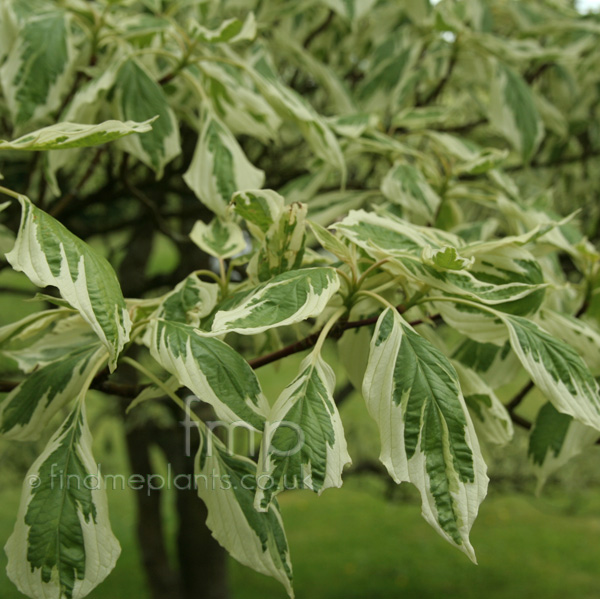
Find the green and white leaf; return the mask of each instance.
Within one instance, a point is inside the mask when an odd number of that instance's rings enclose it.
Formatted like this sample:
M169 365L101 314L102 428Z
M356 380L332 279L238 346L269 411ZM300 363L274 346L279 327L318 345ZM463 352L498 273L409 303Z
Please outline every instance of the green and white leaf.
M598 430L587 426L565 414L558 412L551 402L547 402L540 408L529 439L528 455L533 465L537 480L537 493L540 493L548 477L575 456L592 447L600 436Z
M8 558L7 575L22 593L34 599L80 599L90 593L113 569L120 553L120 546L110 527L106 495L96 461L91 452L92 441L85 414L82 392L74 408L26 475L15 528L5 547Z
M493 390L514 380L521 369L521 364L516 354L512 351L508 340L502 345L489 342L480 342L470 339L465 339L454 351L452 355L453 359L457 360L467 367L477 372Z
M229 221L224 221L219 218L215 218L208 224L199 220L194 225L190 234L190 239L201 249L208 254L215 257L225 259L241 253L245 251L248 245L244 237L243 231L235 222Z
M30 373L35 369L53 362L74 351L78 351L87 346L98 344L98 337L85 320L76 312L61 312L54 310L59 315L52 321L48 320L47 325L37 332L34 338L25 341L24 336L34 333L33 327L12 339L13 342L8 344L3 353L17 362L19 369L26 373Z
M569 415L587 425L600 430L600 390L598 384L583 361L574 349L559 339L553 337L535 323L522 317L510 315L501 315L508 329L511 346L535 384L559 412Z
M552 335L560 339L577 351L592 373L596 376L600 375L600 333L589 323L579 318L572 317L556 311L544 308L536 316L536 320L541 327Z
M461 389L473 423L478 438L496 445L505 445L511 441L514 433L512 421L508 412L503 404L496 395L490 386L473 370L467 368L457 361L451 361L458 375Z
M342 422L334 400L335 375L332 369L322 358L319 350L313 350L301 363L298 376L284 389L271 410L266 426L261 447L257 479L259 483L255 500L255 508L261 511L266 510L275 496L282 491L293 488L308 489L320 493L328 488L342 486L342 469L352 462L347 450ZM260 482L267 480L268 484L261 485Z
M96 341L92 344L80 347L51 362L45 364L35 370L0 403L0 436L17 441L30 441L37 440L45 427L55 414L71 401L86 391L92 378L107 358L107 350Z
M254 430L262 432L269 406L254 372L245 359L227 344L217 338L205 336L192 327L183 323L153 319L148 326L148 331L145 339L153 358L168 372L177 377L181 384L190 389L198 399L212 405L220 419L228 423L243 423Z
M388 200L405 208L412 213L430 222L434 219L441 202L440 198L425 178L420 170L411 164L403 163L397 163L386 175L381 185L381 191Z
M59 123L27 134L12 142L0 140L0 150L7 150L40 151L77 148L95 146L110 142L135 133L145 133L152 130L151 125L155 119L151 119L142 123L130 121L124 122L112 120L95 125L89 125L66 122Z
M244 134L253 136L266 144L270 141L276 139L282 120L272 107L255 89L250 78L244 73L228 69L226 65L215 62L203 61L198 66L192 65L187 69L194 77L205 76L205 85L208 89L213 104L213 108L231 132L236 135Z
M470 339L482 344L492 344L496 346L502 346L508 340L508 335L504 324L501 319L489 313L468 305L462 304L458 302L442 301L431 303L432 307L441 314L444 321L454 329Z
M122 139L119 144L126 151L154 170L159 178L163 175L164 166L181 153L179 126L174 113L163 90L144 66L134 58L129 58L121 66L118 72L114 93L116 109L120 119L141 122L156 118L151 131L143 136L133 136Z
M258 241L259 247L250 261L247 271L252 280L264 281L284 272L296 269L302 265L306 235L305 231L307 206L298 202L285 206L283 197L271 190L251 190L234 194L233 210L244 219L252 236Z
M6 257L15 270L24 272L34 284L43 287L50 285L57 287L65 300L82 315L108 349L110 354L109 367L115 368L117 358L129 338L131 322L117 278L108 261L89 246L70 232L59 222L35 206L24 196L18 196L23 211L17 240L13 249Z
M70 21L65 11L53 10L30 18L20 26L16 40L0 71L0 81L5 99L16 124L20 126L32 121L42 120L58 110L63 99L68 93L69 83L72 76L73 50L70 32Z
M322 248L326 250L347 264L353 264L356 258L351 249L337 236L329 230L314 222L309 222L311 230Z
M256 334L272 328L293 324L318 315L323 311L329 301L338 290L340 284L339 279L334 269L326 267L317 267L285 272L258 286L254 292L231 310L222 310L216 313L212 327L212 333L219 335L229 332L236 332L246 335Z
M211 313L218 301L219 286L215 283L208 283L199 279L197 275L192 274L182 281L161 300L156 312L156 317L164 320L197 326L202 318Z
M342 174L342 179L345 179L346 169L344 157L338 140L324 120L306 100L291 88L283 84L276 74L275 69L267 62L267 58L263 55L258 57L253 66L249 71L257 88L263 96L283 118L294 122L316 155L328 164L339 170Z
M234 193L238 190L260 188L264 182L264 172L251 164L233 135L220 120L213 115L208 114L204 119L196 148L190 165L183 177L188 186L192 189L201 202L219 216L225 217L228 206Z
M216 29L208 29L194 20L190 20L190 37L194 40L199 42L212 44L223 43L233 44L242 41L249 41L255 38L256 34L256 23L254 15L251 11L244 21L235 18L226 20Z
M363 384L363 392L369 412L379 425L381 439L381 460L396 483L405 481L415 483L421 494L423 516L439 534L475 561L475 555L469 539L469 532L478 512L479 505L486 494L488 480L478 441L462 395L457 374L450 362L437 348L416 333L395 310L386 309L379 318L371 343L369 361Z
M282 584L292 599L294 595L292 588L292 569L287 541L278 505L275 500L266 512L259 512L254 509L253 501L256 488L256 464L247 458L233 454L209 431L202 429L200 435L201 443L196 459L195 470L199 496L207 506L208 514L206 524L219 544L225 548L234 559L258 572L274 578Z
M510 142L516 151L520 153L525 162L529 162L539 146L544 136L544 127L536 106L532 91L522 77L510 67L497 61L490 91L489 118L493 127Z

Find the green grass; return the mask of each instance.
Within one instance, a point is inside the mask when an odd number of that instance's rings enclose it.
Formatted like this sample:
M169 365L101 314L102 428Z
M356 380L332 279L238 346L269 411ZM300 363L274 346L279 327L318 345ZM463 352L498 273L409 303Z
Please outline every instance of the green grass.
M480 566L472 565L465 556L447 544L421 519L419 505L386 501L373 482L354 479L342 490L329 490L319 498L307 492L286 493L281 500L295 571L295 586L298 599L390 599L396 597L425 599L446 596L452 597L497 599L504 598L594 598L598 596L598 568L600 549L597 539L600 532L600 493L586 494L587 507L577 515L566 515L560 507L561 498L541 500L515 494L490 497L483 505L472 535ZM134 510L131 493L116 491L109 494L113 527L124 549L114 573L90 595L91 599L143 597L144 582L133 535ZM284 598L285 594L276 582L232 562L231 575L234 599ZM9 536L18 502L18 490L6 489L0 493L0 542ZM5 576L5 557L0 556L0 598L16 599L21 597Z

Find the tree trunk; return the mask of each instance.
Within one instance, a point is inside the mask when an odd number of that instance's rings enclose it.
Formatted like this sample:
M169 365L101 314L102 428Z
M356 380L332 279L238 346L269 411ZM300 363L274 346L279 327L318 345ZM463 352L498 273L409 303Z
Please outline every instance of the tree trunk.
M194 474L194 456L185 456L185 436L183 427L159 429L149 425L126 432L128 450L132 473L142 475L146 481L153 472L150 456L150 447L154 443L161 448L171 468L170 482L176 495L176 508L178 520L177 543L177 570L172 569L169 563L161 514L161 497L165 495L158 489L152 489L149 493L147 486L135 491L137 508L137 536L142 558L142 563L148 582L151 599L229 599L227 575L227 556L222 547L215 541L205 523L207 515L206 507L193 488ZM179 480L179 489L172 483L180 475Z

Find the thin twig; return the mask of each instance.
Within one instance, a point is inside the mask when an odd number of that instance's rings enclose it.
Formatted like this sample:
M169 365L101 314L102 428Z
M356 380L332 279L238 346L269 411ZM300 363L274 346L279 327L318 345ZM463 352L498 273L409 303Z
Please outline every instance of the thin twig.
M88 167L76 186L57 203L53 207L49 212L51 216L56 217L62 213L77 196L83 187L94 173L106 148L102 145L96 152Z

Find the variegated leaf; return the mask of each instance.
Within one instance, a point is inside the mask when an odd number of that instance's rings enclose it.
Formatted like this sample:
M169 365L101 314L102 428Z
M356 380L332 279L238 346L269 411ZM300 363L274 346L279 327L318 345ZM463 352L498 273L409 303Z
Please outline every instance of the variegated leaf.
M386 198L430 222L434 220L441 202L440 198L425 178L419 169L410 164L398 163L386 175L381 185L381 189Z
M380 427L381 449L380 459L396 483L411 482L419 489L422 499L422 514L437 532L475 561L475 555L469 539L469 532L478 512L479 505L486 494L488 480L478 441L461 392L457 374L448 359L434 346L416 333L395 310L386 309L379 318L371 343L369 361L363 384L363 393L370 413Z
M535 384L559 412L569 415L589 426L600 430L600 388L587 367L574 349L559 339L553 337L533 322L518 316L501 315L508 329L511 346Z
M158 117L153 124L152 131L142 136L127 137L119 142L120 146L156 172L158 179L162 176L164 166L181 153L179 127L176 117L169 105L165 93L144 66L134 58L129 58L119 68L115 86L115 102L120 119L137 121L141 122Z
M0 80L5 98L17 125L23 125L30 121L43 119L59 109L62 99L67 95L70 78L72 74L72 61L73 53L69 19L64 11L54 10L31 17L20 28L17 39L0 71Z
M97 342L90 345L84 345L67 353L55 360L44 364L35 370L0 403L0 435L10 440L25 441L37 440L45 426L58 411L86 390L92 376L96 373L107 358L107 350Z
M208 283L200 280L196 275L192 274L182 281L170 292L164 297L157 308L156 317L170 321L197 326L202 318L211 313L217 303L218 295L218 285L214 283Z
M270 413L263 438L259 460L258 477L259 484L255 500L255 507L262 511L266 510L276 495L283 490L295 488L308 489L320 493L328 487L341 487L343 466L351 463L340 416L334 401L335 375L332 369L322 358L319 350L314 350L301 363L298 376L286 387L277 400ZM261 486L261 481L269 481Z
M202 221L196 222L190 233L190 239L201 249L208 254L215 257L225 259L241 253L248 247L242 230L237 224L231 221L223 221L218 218L214 218L208 225Z
M521 368L520 361L512 350L508 341L500 345L489 342L478 342L471 339L465 339L454 351L452 357L479 374L489 386L495 389L514 380Z
M49 320L36 332L34 327L29 327L21 333L15 336L7 343L3 353L17 362L19 369L26 373L30 373L35 369L48 364L74 351L79 351L82 347L98 344L98 337L85 320L76 312L53 310L57 313L55 320ZM27 335L31 336L26 340Z
M549 476L574 457L583 451L593 446L600 436L599 430L587 426L567 415L556 410L552 403L548 402L540 408L530 435L528 453L530 459L533 464L537 480L537 492L539 493Z
M235 212L245 219L249 230L260 246L248 265L248 273L252 279L263 281L287 271L301 267L304 254L305 230L307 208L306 204L296 202L285 207L283 197L271 190L251 190L234 194L233 205Z
M117 358L129 337L131 323L117 278L109 262L89 246L70 232L59 222L35 206L25 196L19 196L22 209L22 219L14 249L5 256L15 270L24 272L34 284L43 287L52 285L58 288L62 296L89 324L109 350L111 369L115 367Z
M479 438L496 445L506 445L512 438L514 433L512 421L508 412L494 392L474 370L467 368L457 361L451 361L458 375L461 389L478 437Z
M339 279L334 269L326 267L322 268L309 268L285 272L260 285L247 297L232 309L218 311L213 319L212 332L219 335L228 332L236 332L247 335L260 333L271 328L293 324L315 316L321 313L331 298L339 289Z
M347 264L353 264L355 258L351 249L339 239L336 235L315 222L309 222L311 230L322 248L326 250Z
M600 334L594 327L592 323L545 308L536 315L536 320L544 330L562 340L576 350L591 371L596 376L600 375Z
M112 570L120 553L120 547L110 528L106 495L96 461L91 452L92 441L85 414L82 393L72 412L51 439L42 454L33 464L25 478L19 511L15 528L5 547L8 558L7 575L21 592L35 599L80 599L90 593Z
M196 71L195 65L188 67L189 72L195 77L204 76L205 85L213 101L213 109L233 134L237 135L241 134L250 135L266 143L275 139L282 121L270 104L255 90L251 79L243 72L228 69L226 65L215 62L203 61L198 66Z
M295 122L305 139L317 156L327 163L341 171L343 180L345 178L346 168L344 157L337 139L324 120L305 99L292 89L284 85L278 77L264 55L261 55L249 71L258 89L264 97L282 117Z
M151 354L160 365L194 393L198 399L212 405L220 419L228 423L237 423L241 421L261 433L269 407L254 372L244 358L224 342L218 339L201 335L199 331L188 325L182 323L153 319L150 323L146 340Z
M504 136L521 155L524 161L528 162L536 151L544 135L544 126L537 110L531 90L521 76L510 67L498 61L496 66L490 94L489 114L490 122L500 134Z
M258 572L272 577L281 582L292 599L294 595L292 588L292 569L287 541L278 505L275 500L266 512L258 512L254 509L253 502L256 489L256 464L247 458L230 453L212 433L204 429L201 433L201 443L196 459L196 477L198 494L207 506L208 514L206 524L219 544L225 548L234 559Z
M418 226L394 217L360 211L352 211L345 219L335 225L335 229L350 241L363 249L375 259L389 259L382 267L398 276L407 278L418 285L426 285L450 294L468 297L491 305L510 306L511 303L543 290L544 284L528 280L526 276L518 273L506 273L504 280L492 282L484 272L479 278L478 273L463 269L456 271L456 266L466 266L469 262L459 258L459 254L464 243L458 236L436 229Z
M200 42L214 44L227 42L229 45L241 41L253 40L256 35L256 24L254 15L251 11L243 22L238 19L229 19L225 21L216 29L208 29L191 19L190 26L190 34L191 38Z
M224 217L228 206L234 193L241 189L251 189L263 187L264 179L264 172L251 164L234 136L219 119L210 114L205 117L191 164L183 177L187 184L201 201L217 215Z
M152 130L151 125L155 119L151 119L142 123L130 121L124 122L112 120L95 125L91 125L63 122L29 133L12 142L0 140L0 150L44 151L85 147L100 145L136 133L145 133Z
M439 302L432 302L432 306L440 313L444 321L454 329L469 338L481 344L492 344L496 346L502 346L508 339L506 328L500 318L474 307L456 302L443 301Z

